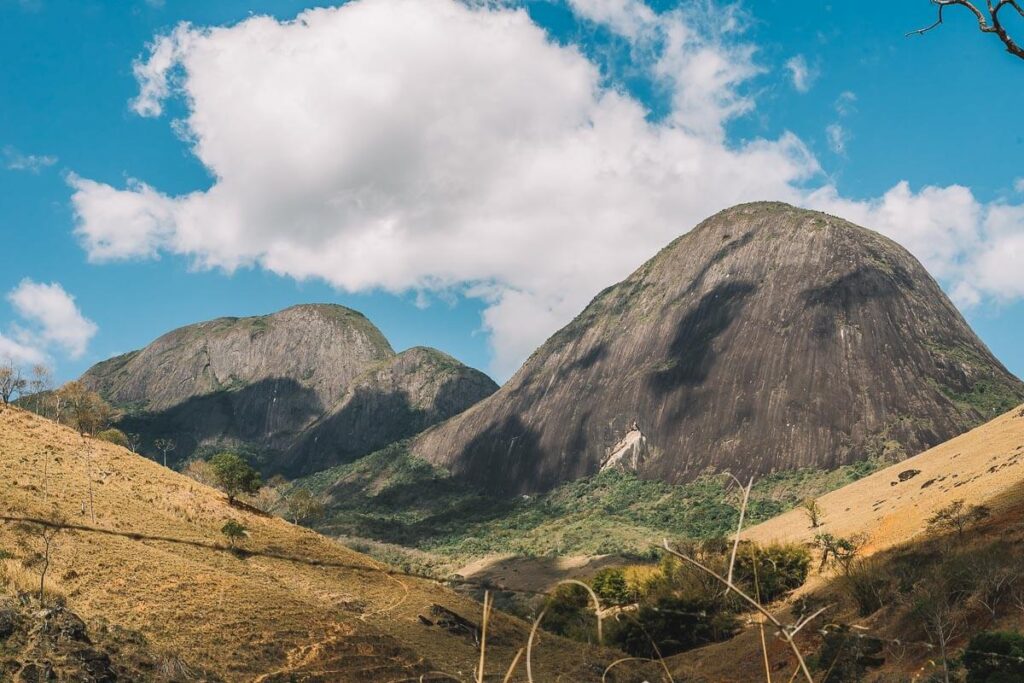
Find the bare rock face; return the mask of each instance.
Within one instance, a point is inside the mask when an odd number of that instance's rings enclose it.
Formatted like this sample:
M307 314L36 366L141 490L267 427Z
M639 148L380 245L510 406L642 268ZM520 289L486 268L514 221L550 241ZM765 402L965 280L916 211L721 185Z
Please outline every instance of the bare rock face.
M308 473L370 452L452 416L498 388L488 377L435 350L413 349L397 355L381 332L360 313L338 305L299 305L267 316L217 319L173 330L143 349L102 362L87 371L81 380L126 413L118 427L143 436L144 451L153 452L153 440L170 437L178 443L171 459L182 462L200 448L236 448L252 456L265 472Z
M621 283L602 292L574 321L550 338L500 391L458 416L422 434L413 445L414 453L500 493L534 492L614 466L630 468L647 477L682 483L706 472L727 470L742 477L802 467L832 468L874 455L907 457L965 431L1024 401L1024 386L995 359L918 261L891 240L835 217L771 202L737 206L714 216L674 242Z
M354 380L341 400L325 415L307 429L298 445L290 450L284 463L284 470L300 474L308 474L343 462L347 462L387 444L416 434L494 393L498 387L488 376L459 362L450 356L431 348L415 347L374 366Z

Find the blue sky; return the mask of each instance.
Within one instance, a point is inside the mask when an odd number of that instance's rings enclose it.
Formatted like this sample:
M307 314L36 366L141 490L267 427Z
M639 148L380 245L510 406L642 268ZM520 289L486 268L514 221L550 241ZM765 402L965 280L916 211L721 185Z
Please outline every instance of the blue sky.
M903 34L933 19L928 2L907 0L878 9L853 3L763 0L736 12L699 10L694 3L578 0L574 2L526 2L515 7L443 7L448 0L421 4L464 45L426 65L416 49L432 50L431 15L406 28L404 0L361 0L367 11L311 15L307 32L239 23L256 14L288 21L313 4L294 2L75 2L0 0L0 230L8 257L0 275L0 291L26 294L0 302L0 335L46 355L64 380L112 354L137 348L175 326L222 315L259 315L299 302L334 301L363 311L399 349L430 344L503 379L534 345L579 310L601 287L618 279L703 216L742 198L782 198L848 215L901 241L932 269L994 352L1018 375L1024 374L1024 305L1007 262L1022 238L1024 133L1018 120L1024 108L1024 67L957 13L927 37L908 39ZM616 167L661 148L683 151L627 168L621 201L593 208L593 198L619 192L586 174L594 157ZM412 73L399 98L380 110L355 97L373 84L380 64ZM281 188L260 166L293 160L341 181ZM694 202L670 184L652 191L634 178L671 169L675 184L719 173L721 193L702 191ZM419 162L436 174L501 175L502 182L447 183L444 207L423 200L437 179L418 175ZM306 48L326 39L323 58L311 47L308 60L281 66L283 81L272 81L276 58L299 42ZM95 332L44 291L23 289L26 281L60 285ZM177 56L167 69L149 56L153 39L170 34L182 21L191 24L164 46ZM650 228L624 254L615 241L634 234L632 204L658 207L642 217ZM258 84L289 83L280 99L302 105L301 111L248 95ZM533 182L566 149L565 188L557 173L539 189ZM85 347L61 338L52 328L71 320L89 341ZM503 127L530 128L503 160ZM382 37L362 54L358 31L379 26ZM298 111L305 130L292 141L288 112ZM131 227L140 215L149 221L141 248ZM146 84L168 88L145 102L137 99ZM348 153L366 157L340 168L332 158ZM710 78L701 66L711 56L723 64ZM334 34L352 52L338 55L330 43ZM138 59L152 68L141 79L132 69ZM670 40L680 30L690 37L678 50ZM481 92L503 105L490 114ZM693 149L693 170L676 169ZM558 205L543 214L523 204ZM587 89L592 68L600 98ZM521 108L523 121L501 118ZM553 184L559 201L544 200ZM242 56L228 65L216 55ZM253 139L243 137L251 114ZM211 35L202 28L235 27ZM630 131L651 139L635 144Z

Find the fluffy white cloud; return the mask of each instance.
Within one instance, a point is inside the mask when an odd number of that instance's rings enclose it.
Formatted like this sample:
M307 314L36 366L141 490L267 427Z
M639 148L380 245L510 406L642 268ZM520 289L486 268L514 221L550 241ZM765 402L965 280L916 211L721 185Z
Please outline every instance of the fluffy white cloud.
M15 365L24 366L45 362L46 358L45 354L39 349L29 344L23 343L1 333L0 334L0 364L14 363Z
M200 267L235 268L254 264L297 279L319 278L351 291L383 286L389 290L462 288L492 304L484 323L493 334L496 374L506 375L550 332L577 312L598 289L623 276L698 219L730 203L764 197L797 199L791 185L812 175L818 166L794 135L730 148L720 141L723 121L750 106L731 87L756 71L746 47L719 47L720 40L704 37L677 12L646 28L663 43L650 63L673 90L678 105L670 121L651 124L643 107L618 91L602 87L597 67L572 48L555 45L521 10L468 6L448 0L364 0L333 9L310 10L291 23L256 17L231 28L199 29L183 25L153 44L149 59L136 65L141 87L135 111L156 116L165 98L180 92L191 105L186 125L195 153L217 180L210 189L172 198L136 182L123 189L72 177L79 236L93 260L150 256L162 251L190 255Z
M48 155L39 155L25 154L10 145L3 148L4 165L8 170L23 171L27 171L31 173L38 173L44 168L54 165L58 160L56 157Z
M817 69L811 67L803 55L797 55L786 61L785 66L789 73L793 86L798 92L805 93L809 91L818 76Z
M28 328L17 327L17 336L21 338L17 344L21 350L12 347L7 349L12 357L19 354L26 357L25 349L32 351L35 355L24 360L41 357L43 348L58 347L72 358L80 358L85 352L88 344L97 331L95 323L84 317L72 297L57 283L44 284L25 279L8 294L8 299L17 313L29 324ZM3 355L3 344L0 344L0 356Z
M1002 300L1024 297L1024 283L1019 276L1020 263L1024 263L1024 207L1000 203L984 204L978 201L970 190L962 186L926 187L915 193L906 182L900 182L879 199L857 201L841 198L833 186L825 187L809 195L805 202L808 206L841 216L861 225L869 226L901 243L920 259L932 274L949 285L954 299L959 305L967 307L978 304L984 297Z
M461 292L488 302L483 323L492 336L495 375L506 376L544 338L576 314L597 291L625 276L661 247L707 215L736 202L763 199L857 208L871 218L886 214L879 203L845 203L832 188L804 189L820 170L815 159L793 134L731 145L724 136L725 123L754 106L742 87L761 70L739 35L743 20L735 8L721 8L714 23L709 12L654 12L637 0L569 0L581 17L605 24L631 42L642 66L671 97L672 112L655 122L641 104L601 80L598 68L573 47L556 44L520 10L489 1L468 5L452 0L358 0L336 8L308 10L289 23L258 16L231 27L204 29L184 25L157 39L135 69L141 88L133 107L140 115L159 116L167 97L182 97L190 111L178 126L214 179L211 188L173 197L134 180L124 189L72 176L78 235L92 259L152 258L162 252L186 255L199 267L230 269L255 266L298 279L319 278L346 290ZM931 187L916 195L905 188L904 202L929 203L948 191Z

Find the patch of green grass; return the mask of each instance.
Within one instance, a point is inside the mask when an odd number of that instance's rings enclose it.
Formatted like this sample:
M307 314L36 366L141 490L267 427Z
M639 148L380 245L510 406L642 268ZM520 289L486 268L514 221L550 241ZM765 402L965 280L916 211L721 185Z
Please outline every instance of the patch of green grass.
M363 538L460 560L501 552L520 555L623 554L654 558L652 546L663 538L708 538L729 534L738 521L739 492L728 484L728 477L704 477L682 485L642 479L633 474L611 470L560 486L546 493L501 500L450 477L446 471L411 456L406 443L398 443L350 464L320 472L296 482L327 499L327 513L317 525L318 530L332 535ZM755 483L747 516L751 525L784 512L803 500L850 483L888 464L877 458L828 472L806 469L770 475Z

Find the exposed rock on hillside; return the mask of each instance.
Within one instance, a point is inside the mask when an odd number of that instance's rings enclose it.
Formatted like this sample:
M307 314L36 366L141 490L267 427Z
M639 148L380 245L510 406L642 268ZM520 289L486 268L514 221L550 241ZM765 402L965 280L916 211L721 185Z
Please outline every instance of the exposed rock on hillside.
M103 627L98 634L90 634L85 622L72 612L62 607L42 607L30 597L18 599L0 594L0 680L30 683L62 682L89 683L112 683L116 681L153 681L168 682L176 680L210 681L219 680L216 676L199 671L176 656L151 652L141 634L114 627Z
M171 456L182 461L200 447L237 447L253 453L266 471L305 472L362 455L460 412L498 388L488 377L435 350L413 349L397 355L379 330L360 313L337 305L300 305L264 317L222 318L173 330L143 349L97 364L82 377L84 383L127 412L120 425L125 431L141 433L148 452L154 438L171 437L179 444Z
M603 464L629 465L643 475L680 483L707 471L728 470L742 476L803 467L831 468L875 455L903 458L957 435L1024 400L1024 386L995 359L918 261L891 240L838 218L777 203L755 203L724 210L681 237L621 283L602 292L574 321L550 338L497 394L416 439L414 453L491 489L508 493L535 491L597 472Z
M434 349L418 347L403 352L372 368L355 379L345 395L328 414L321 418L307 430L297 446L289 451L283 464L285 470L305 474L324 469L340 462L346 462L388 444L413 435L456 414L494 392L497 387L489 377Z

